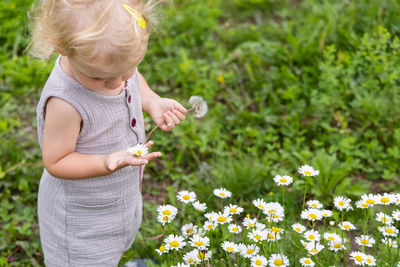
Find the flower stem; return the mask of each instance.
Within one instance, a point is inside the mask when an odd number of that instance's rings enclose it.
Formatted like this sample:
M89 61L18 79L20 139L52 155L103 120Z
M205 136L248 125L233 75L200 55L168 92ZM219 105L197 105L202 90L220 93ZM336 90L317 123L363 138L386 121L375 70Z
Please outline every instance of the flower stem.
M307 190L308 180L306 176L305 188L304 195L304 196L302 208L302 210L304 210L306 197Z

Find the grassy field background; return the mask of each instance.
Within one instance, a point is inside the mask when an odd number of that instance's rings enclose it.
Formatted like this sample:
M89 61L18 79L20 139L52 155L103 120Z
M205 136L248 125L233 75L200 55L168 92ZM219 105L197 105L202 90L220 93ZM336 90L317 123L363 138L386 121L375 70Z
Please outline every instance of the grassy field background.
M400 64L400 3L395 0L206 0L173 0L160 7L161 23L150 40L148 52L139 68L154 91L163 96L174 98L187 106L190 95L201 95L209 104L209 112L202 120L189 117L171 133L156 131L152 138L155 143L155 148L165 155L148 165L144 179L144 216L141 230L133 246L124 256L121 263L133 258L152 257L160 261L154 250L160 243L162 228L154 218L156 205L175 202L175 193L181 189L195 190L200 199L206 199L215 187L226 187L232 192L237 202L268 195L274 200L273 175L280 173L293 173L300 164L311 164L322 172L311 188L311 194L328 206L333 196L339 194L354 198L366 192L399 191L400 132ZM46 63L31 58L25 53L30 29L28 15L34 0L2 0L0 4L0 255L0 266L43 266L43 260L38 233L36 210L37 189L42 169L40 150L37 140L35 109L43 86L53 66L55 58ZM303 183L297 180L288 199L288 213L294 213L295 204L301 202ZM154 126L147 117L147 128Z

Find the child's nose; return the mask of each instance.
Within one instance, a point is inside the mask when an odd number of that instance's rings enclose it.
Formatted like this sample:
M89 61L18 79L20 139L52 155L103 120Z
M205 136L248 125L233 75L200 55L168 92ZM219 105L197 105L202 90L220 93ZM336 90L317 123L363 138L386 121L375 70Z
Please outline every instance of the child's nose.
M108 79L106 81L106 86L111 89L113 89L117 88L121 85L122 81L121 77L116 78Z

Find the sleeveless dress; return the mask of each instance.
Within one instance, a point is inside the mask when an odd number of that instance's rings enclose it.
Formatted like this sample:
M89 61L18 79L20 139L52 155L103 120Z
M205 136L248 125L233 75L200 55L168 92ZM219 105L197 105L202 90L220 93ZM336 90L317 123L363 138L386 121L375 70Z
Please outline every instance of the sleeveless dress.
M139 188L140 168L136 166L129 166L118 170L109 175L86 179L62 179L54 177L44 169L40 182L38 197L38 212L40 235L45 264L49 267L84 266L108 267L117 266L123 252L130 248L141 223L142 215L142 197ZM51 74L43 89L37 108L37 121L39 142L42 146L42 141L44 125L45 106L49 97L57 97L68 102L78 111L82 118L82 124L76 147L76 152L84 154L107 154L125 149L136 144L145 142L145 136L138 76L137 71L127 82L126 87L118 96L106 96L100 95L84 87L61 69L59 57Z

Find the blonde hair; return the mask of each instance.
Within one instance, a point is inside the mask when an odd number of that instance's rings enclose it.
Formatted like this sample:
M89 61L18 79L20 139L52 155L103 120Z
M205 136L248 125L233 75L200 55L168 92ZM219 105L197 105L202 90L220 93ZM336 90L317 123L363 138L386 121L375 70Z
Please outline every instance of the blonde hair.
M158 3L152 0L145 3L140 0L42 0L37 9L34 19L35 23L29 48L31 55L43 59L47 59L56 51L68 57L70 61L80 64L82 68L98 69L105 74L107 73L107 66L111 69L122 64L128 69L138 65L145 55L152 21L151 17L153 8ZM123 6L125 4L138 11L145 20L146 25L143 29L137 21Z

